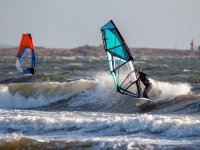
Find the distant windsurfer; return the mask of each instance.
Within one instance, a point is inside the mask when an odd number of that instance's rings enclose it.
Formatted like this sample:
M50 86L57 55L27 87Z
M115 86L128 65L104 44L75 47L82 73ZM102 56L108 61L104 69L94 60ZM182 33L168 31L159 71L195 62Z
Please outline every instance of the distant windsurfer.
M26 69L29 70L31 74L34 74L34 68L33 67L30 67Z
M148 98L149 100L148 93L152 88L152 84L149 79L147 75L148 74L142 73L144 72L139 71L139 77L141 81L145 86L144 93L143 91L143 96L144 98Z

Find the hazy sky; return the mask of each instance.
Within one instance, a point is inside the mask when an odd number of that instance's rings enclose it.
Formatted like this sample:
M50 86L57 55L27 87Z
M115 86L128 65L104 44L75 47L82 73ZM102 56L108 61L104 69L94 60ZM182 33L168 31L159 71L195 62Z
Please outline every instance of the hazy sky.
M191 39L194 39L196 45L200 45L200 0L0 0L0 43L18 46L22 33L31 33L34 41L35 45L56 48L70 48L80 46L87 44L92 45L98 45L102 44L100 28L111 19L114 21L127 43L129 47L143 47L168 48L189 49Z

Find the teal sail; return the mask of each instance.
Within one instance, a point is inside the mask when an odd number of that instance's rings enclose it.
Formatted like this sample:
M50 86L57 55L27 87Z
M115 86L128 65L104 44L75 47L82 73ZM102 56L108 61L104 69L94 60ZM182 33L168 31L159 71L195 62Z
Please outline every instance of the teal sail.
M142 90L140 84L139 76L132 56L128 47L120 33L116 27L113 21L111 20L105 25L101 28L103 42L104 44L104 48L106 52L107 58L109 65L111 74L113 78L116 88L117 91L123 94L129 95L135 97L142 97Z

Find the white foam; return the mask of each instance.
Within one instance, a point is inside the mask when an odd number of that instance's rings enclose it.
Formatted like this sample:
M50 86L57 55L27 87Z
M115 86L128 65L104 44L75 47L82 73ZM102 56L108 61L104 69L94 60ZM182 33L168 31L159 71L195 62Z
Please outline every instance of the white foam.
M0 113L0 132L4 132L11 131L21 133L31 133L35 132L38 133L46 131L50 131L63 130L67 130L62 134L72 137L79 137L84 135L89 134L93 137L103 135L114 135L118 133L120 134L126 132L126 134L137 133L142 133L155 135L172 138L173 137L185 138L188 137L200 137L200 121L197 117L179 116L165 116L142 114L136 115L138 114L130 115L101 113L67 112L51 112L27 111L23 110L23 111L16 110L11 112L5 110ZM53 135L55 134L53 131Z
M177 96L183 95L187 95L187 94L191 93L191 89L192 89L191 85L187 83L174 82L174 83L160 81L152 80L151 78L151 81L155 87L156 85L161 91L162 89L162 94L160 96L157 100L158 101L166 100L170 100L176 97Z
M95 82L95 85L92 89L88 90L81 94L72 101L71 100L70 106L73 107L79 107L82 105L88 104L86 105L93 104L97 107L101 105L105 105L109 106L113 104L111 103L117 103L121 96L123 96L117 93L116 93L112 77L109 73L105 72L101 72L101 73L96 74L94 84Z
M94 88L84 92L84 93L79 95L76 99L73 100L70 104L71 107L80 107L81 105L90 104L96 104L96 108L98 105L102 105L106 104L106 106L111 107L112 104L115 104L122 100L126 101L128 97L131 101L131 98L121 94L116 92L116 90L112 77L109 72L100 72L95 75L95 84L96 86ZM181 83L177 82L173 83L167 82L158 81L151 79L150 79L154 86L155 86L162 90L162 94L160 96L156 101L170 100L176 97L176 96L185 95L189 94L191 91L191 87L189 84L185 83Z
M157 100L157 101L166 100L170 100L176 97L176 96L185 95L191 93L192 86L190 84L186 83L174 82L175 83L166 82L150 79L150 80L156 88L157 87L162 90L162 94L160 96ZM116 93L115 86L111 75L109 73L105 72L100 72L102 73L98 73L95 77L95 81L97 82L97 86L95 91L97 94L97 96L105 96L105 98L113 99L112 98L114 95L115 99L116 101L116 98L120 98L124 96L125 95L117 94Z

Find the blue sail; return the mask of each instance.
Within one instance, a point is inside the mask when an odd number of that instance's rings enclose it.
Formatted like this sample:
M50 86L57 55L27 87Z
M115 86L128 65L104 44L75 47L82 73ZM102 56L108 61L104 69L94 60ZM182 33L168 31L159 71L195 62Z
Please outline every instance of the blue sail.
M116 88L117 91L123 94L132 95L130 96L137 97L141 97L142 94L141 89L140 82L138 78L138 73L134 64L133 58L128 47L120 33L116 27L113 21L111 20L101 28L102 35L104 46L104 48L106 52L107 58L109 65L111 74L113 78Z

